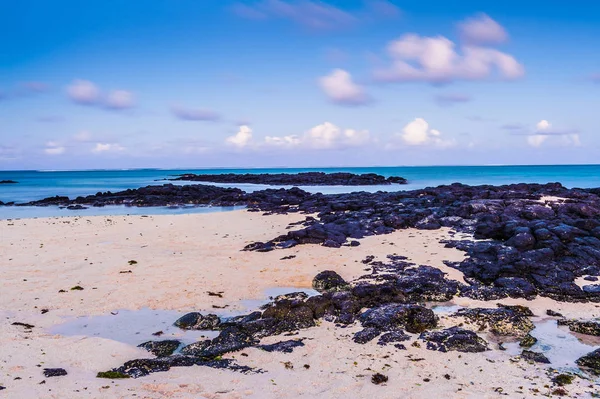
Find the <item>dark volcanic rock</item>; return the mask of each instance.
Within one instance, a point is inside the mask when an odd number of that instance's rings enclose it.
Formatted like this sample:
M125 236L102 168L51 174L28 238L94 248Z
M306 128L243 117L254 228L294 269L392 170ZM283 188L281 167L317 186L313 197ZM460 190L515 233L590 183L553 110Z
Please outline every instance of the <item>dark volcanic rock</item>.
M221 369L228 369L245 373L253 371L250 367L237 365L233 360L228 359L206 360L191 356L173 355L175 356L153 359L137 359L126 362L123 366L114 369L107 373L99 373L110 375L110 373L117 375L126 375L133 378L139 378L155 372L169 371L171 367L189 367L195 365Z
M184 355L190 355L201 358L210 359L220 356L226 353L235 351L257 344L258 340L254 338L247 332L235 327L229 327L223 330L215 339L203 341L186 346L180 351Z
M360 344L364 344L372 340L382 333L376 328L370 327L368 327L354 334L353 341Z
M437 318L431 309L428 309L422 306L411 304L389 304L370 309L359 315L359 319L364 327L373 327L382 331L386 331L398 329L404 329L412 333L419 333L437 326Z
M348 283L338 274L334 271L327 270L319 273L315 276L312 283L312 287L316 290L320 292L328 291L333 290L342 290L348 288Z
M144 348L158 357L163 357L172 355L179 346L180 346L181 342L177 340L165 340L161 341L150 341L142 343L138 347Z
M386 178L383 176L371 173L358 175L357 174L340 172L336 173L310 172L304 172L293 174L286 173L272 174L205 174L185 174L169 180L210 182L215 183L246 183L255 184L278 185L315 186L336 185L353 186L376 185L403 184L407 183L406 179L399 177L392 177Z
M600 349L597 349L585 355L576 360L576 364L581 367L591 372L596 375L600 375Z
M523 350L521 354L521 358L530 361L538 363L550 364L551 362L550 361L544 354L532 351L527 350Z
M583 334L595 336L600 336L600 321L587 320L559 319L558 321L558 325L567 325L570 331Z
M379 345L386 345L389 343L403 342L411 339L411 337L402 330L397 330L395 331L388 332L381 335L377 343Z
M463 329L459 327L453 327L444 330L423 332L419 338L425 341L427 349L445 352L449 351L470 352L482 352L488 350L487 342L478 336L475 332Z
M534 329L534 325L528 317L523 315L522 311L516 311L512 309L504 307L495 309L483 308L467 308L458 310L453 316L458 317L464 317L466 322L477 325L479 331L488 329L494 334L502 336L509 336L524 337Z
M189 330L217 330L220 324L220 319L215 314L210 314L205 316L198 312L192 312L183 316L176 321L175 321L174 325L182 329Z
M54 377L63 376L67 375L67 371L65 369L61 368L45 368L43 371L44 376L47 377Z
M268 352L276 352L291 353L296 348L305 346L302 339L296 339L294 340L290 340L278 342L273 344L265 345L259 345L258 348Z

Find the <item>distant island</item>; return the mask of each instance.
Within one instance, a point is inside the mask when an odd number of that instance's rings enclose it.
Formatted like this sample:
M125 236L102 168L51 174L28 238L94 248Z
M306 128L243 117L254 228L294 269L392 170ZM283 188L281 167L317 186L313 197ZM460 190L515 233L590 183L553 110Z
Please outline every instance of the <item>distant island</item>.
M339 172L335 173L313 172L303 172L294 174L282 173L272 174L268 173L258 174L236 174L232 173L224 174L183 174L168 180L175 181L193 181L219 183L243 183L254 184L277 185L320 186L359 186L378 185L407 184L407 180L402 177L393 176L388 178L374 173L358 174Z
M0 184L16 184L19 182L12 180L0 180Z

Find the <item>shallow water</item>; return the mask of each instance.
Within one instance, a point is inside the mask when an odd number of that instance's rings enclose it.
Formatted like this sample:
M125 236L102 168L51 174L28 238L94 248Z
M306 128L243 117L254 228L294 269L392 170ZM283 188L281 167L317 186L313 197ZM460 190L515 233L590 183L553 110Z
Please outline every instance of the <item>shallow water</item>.
M517 183L538 183L559 182L568 187L600 187L600 165L539 165L537 166L437 166L415 167L373 167L269 169L193 169L171 170L149 169L120 170L62 171L0 171L0 180L16 180L18 184L0 184L0 201L22 203L57 195L65 195L72 198L94 194L100 191L118 191L150 185L158 185L167 183L180 184L188 184L192 182L172 182L162 180L186 173L207 174L236 173L296 173L308 171L366 173L374 173L386 176L401 176L407 178L409 183L405 185L363 186L302 186L307 192L344 193L356 191L389 191L412 190L457 182L472 185L490 184L497 185ZM223 184L203 183L225 187L237 187L247 191L284 187L248 184ZM13 207L8 207L0 217L25 217L26 211ZM106 209L98 208L91 208L97 214L106 214ZM192 208L185 208L185 213L194 212ZM162 209L161 212L169 213L168 209Z
M173 325L176 320L188 312L169 310L157 310L146 308L136 310L117 310L105 315L87 316L72 318L49 329L48 333L66 336L80 336L104 338L136 346L146 341L155 340L178 339L184 344L190 344L202 339L213 338L218 335L218 331L201 331L183 330ZM250 313L265 304L271 301L273 297L294 292L304 292L311 296L319 294L316 290L291 287L276 287L265 290L263 298L254 300L244 300L240 301L241 309L234 311L228 311L224 309L201 309L195 310L205 314L212 313L224 318ZM157 336L152 334L161 330L163 335Z
M0 206L0 220L26 218L62 217L69 216L107 216L130 215L157 215L168 214L172 215L221 212L236 210L245 209L245 206L220 207L200 206L170 207L140 207L122 206L114 205L116 206L94 207L90 207L86 209L76 210L71 210L55 206L38 207L24 206L12 206L6 207Z
M539 341L528 350L543 353L551 362L551 366L559 370L575 372L579 370L575 362L579 358L597 349L600 344L600 338L573 333L565 326L558 326L556 319L532 319L535 325L535 329L530 334ZM504 345L510 355L519 355L524 348L520 347L518 342L504 343Z

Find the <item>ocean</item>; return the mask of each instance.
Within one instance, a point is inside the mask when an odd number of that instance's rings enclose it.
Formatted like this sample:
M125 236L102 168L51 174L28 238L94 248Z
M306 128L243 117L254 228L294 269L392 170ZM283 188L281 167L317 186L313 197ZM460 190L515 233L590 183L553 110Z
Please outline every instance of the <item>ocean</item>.
M0 201L21 203L57 195L73 197L94 194L100 191L117 191L149 185L169 183L161 180L185 173L208 174L229 173L295 173L309 171L365 173L374 173L386 176L403 176L410 182L406 185L376 186L331 186L303 187L307 192L338 193L357 191L385 191L410 190L458 182L471 185L491 184L496 185L516 183L538 183L559 182L569 188L577 187L581 188L600 187L600 165L541 165L539 166L443 166L316 168L290 169L285 168L259 169L189 169L173 170L151 169L118 170L64 171L0 171L0 180L15 180L18 184L0 184ZM124 207L93 208L77 211L71 211L54 207L0 207L0 218L56 216L76 215L192 213L228 210L232 208L160 208L156 209ZM275 186L269 186L246 184L214 184L225 187L239 187L247 192ZM178 184L192 184L189 182L172 182Z

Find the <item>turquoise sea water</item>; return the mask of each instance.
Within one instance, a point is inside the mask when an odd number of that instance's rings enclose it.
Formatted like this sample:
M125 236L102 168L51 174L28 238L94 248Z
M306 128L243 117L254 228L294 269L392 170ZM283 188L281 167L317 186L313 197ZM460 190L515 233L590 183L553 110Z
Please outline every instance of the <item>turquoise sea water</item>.
M18 184L0 184L0 202L26 202L56 195L65 195L71 197L93 194L100 191L116 191L153 184L167 183L160 180L184 173L210 174L223 173L294 173L308 171L367 173L376 173L385 176L401 176L408 179L409 184L403 185L360 187L333 186L303 187L306 191L329 193L335 193L355 191L384 191L409 190L458 182L471 185L491 184L496 185L516 183L538 183L559 182L568 187L600 187L600 165L555 165L551 166L441 166L419 167L373 167L339 168L271 169L203 169L171 170L149 169L81 171L0 171L0 180L16 180ZM124 207L113 207L75 211L59 210L55 208L38 209L11 207L0 207L0 218L15 217L47 216L80 214L85 215L97 214L156 213L182 213L211 211L216 209L181 208L175 209L136 209ZM274 186L217 184L221 186L236 187L250 191ZM188 182L176 182L180 184L191 184Z

